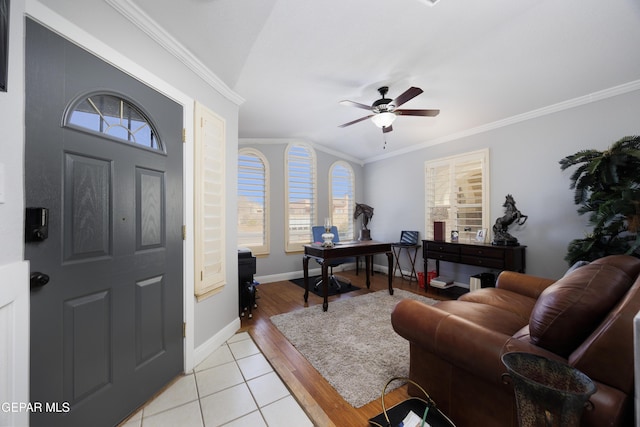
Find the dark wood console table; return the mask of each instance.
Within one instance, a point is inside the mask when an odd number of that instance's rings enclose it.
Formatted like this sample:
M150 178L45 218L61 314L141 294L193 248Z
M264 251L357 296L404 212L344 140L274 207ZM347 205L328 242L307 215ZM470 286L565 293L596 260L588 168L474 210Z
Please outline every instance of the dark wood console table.
M483 267L501 270L507 270L525 273L525 250L526 246L495 246L490 244L478 243L459 243L427 240L423 240L423 249L424 271L428 271L427 260L432 259L436 260L436 272L439 276L439 265L440 261L445 261L449 262Z

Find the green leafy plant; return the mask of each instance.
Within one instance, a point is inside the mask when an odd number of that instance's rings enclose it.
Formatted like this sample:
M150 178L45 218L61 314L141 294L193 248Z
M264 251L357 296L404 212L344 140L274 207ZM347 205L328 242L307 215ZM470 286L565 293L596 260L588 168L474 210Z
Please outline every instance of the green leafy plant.
M640 136L627 136L617 141L604 151L592 150L582 150L561 160L560 164L562 170L577 166L570 178L571 182L570 188L574 190L574 203L579 206L578 213L582 215L587 214L594 230L583 238L571 241L565 259L571 264L581 260L590 261L612 254L630 254L639 255L640 241L640 155Z

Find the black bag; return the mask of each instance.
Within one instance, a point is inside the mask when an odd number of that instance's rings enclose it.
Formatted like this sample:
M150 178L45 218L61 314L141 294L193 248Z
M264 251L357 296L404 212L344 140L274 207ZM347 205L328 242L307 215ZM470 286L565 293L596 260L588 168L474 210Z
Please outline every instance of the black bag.
M435 403L421 386L415 382L407 378L399 377L394 377L387 382L382 391L381 397L382 413L370 419L369 422L373 427L397 427L405 418L411 410L422 419L427 412L425 421L432 427L455 427L454 423L437 408ZM384 396L389 384L396 380L403 380L411 383L417 387L425 395L426 399L415 397L410 398L387 409L384 402ZM407 427L415 427L413 426L404 426Z

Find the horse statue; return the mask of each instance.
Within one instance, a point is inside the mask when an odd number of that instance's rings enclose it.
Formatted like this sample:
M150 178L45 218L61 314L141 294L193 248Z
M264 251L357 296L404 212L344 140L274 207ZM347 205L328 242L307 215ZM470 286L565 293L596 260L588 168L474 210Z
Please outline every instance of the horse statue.
M363 215L362 230L361 228L359 240L371 240L370 231L367 226L369 222L373 215L374 208L366 204L356 203L355 211L353 216L354 220L357 220L359 216Z
M497 219L493 227L494 236L493 245L514 246L519 246L518 240L506 231L513 224L524 225L528 218L528 216L521 213L516 207L515 201L512 195L508 194L503 205L505 209L505 215Z

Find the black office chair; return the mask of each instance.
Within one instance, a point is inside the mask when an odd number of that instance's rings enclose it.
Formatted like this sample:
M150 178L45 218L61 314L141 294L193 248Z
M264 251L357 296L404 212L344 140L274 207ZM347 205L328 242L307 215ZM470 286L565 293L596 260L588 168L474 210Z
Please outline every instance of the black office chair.
M339 292L341 289L341 285L339 280L333 273L333 267L352 261L352 258L339 258L328 261L329 273L328 279L329 281L329 286L334 285ZM325 226L313 226L312 228L313 238L314 242L319 243L323 242L322 234L325 234ZM334 235L333 242L338 244L339 240L339 234L336 226L331 226L330 232ZM322 276L315 282L314 289L317 291L322 284ZM341 277L343 283L347 283L351 287L351 283L348 279Z

